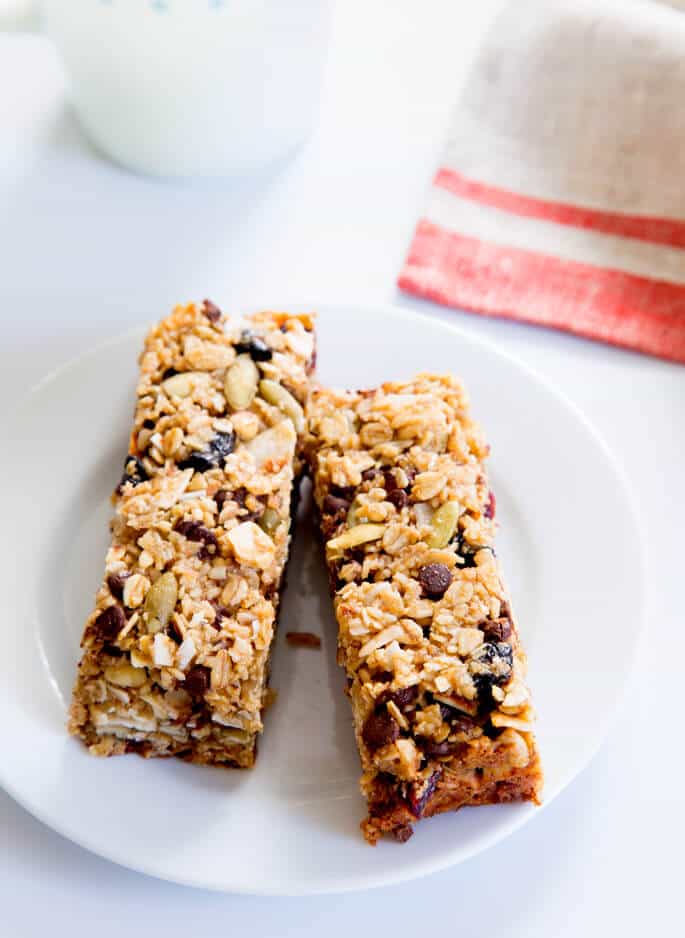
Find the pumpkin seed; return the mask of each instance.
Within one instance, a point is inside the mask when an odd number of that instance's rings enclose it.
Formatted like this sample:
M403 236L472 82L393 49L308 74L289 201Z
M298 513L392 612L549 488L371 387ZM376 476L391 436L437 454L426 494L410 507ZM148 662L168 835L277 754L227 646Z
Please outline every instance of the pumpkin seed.
M346 520L348 528L354 527L362 523L365 523L364 520L358 517L358 513L361 506L358 500L354 499L351 504L346 516Z
M144 609L144 615L149 633L155 633L165 628L174 610L178 596L178 586L174 573L166 572L159 577L152 585L147 594Z
M233 410L244 410L249 406L255 396L259 379L259 371L249 354L241 354L227 370L224 383L224 392L227 402Z
M276 381L269 379L262 379L259 384L259 389L262 396L267 402L279 408L293 423L297 432L302 433L304 429L304 412L302 407L292 394Z
M342 551L369 542L380 539L383 535L388 525L382 524L369 523L367 524L359 524L327 542L326 547L327 551Z
M258 523L264 532L271 536L272 536L280 525L282 519L278 512L274 508L267 507L264 511Z
M441 506L434 512L430 522L433 529L427 541L429 547L436 549L441 549L448 545L455 533L461 512L461 505L457 502L447 502Z

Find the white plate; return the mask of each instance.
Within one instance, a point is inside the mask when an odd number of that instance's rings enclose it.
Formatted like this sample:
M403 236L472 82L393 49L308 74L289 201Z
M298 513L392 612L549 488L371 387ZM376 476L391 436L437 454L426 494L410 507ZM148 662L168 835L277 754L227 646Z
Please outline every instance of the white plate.
M357 789L358 765L341 673L335 663L335 634L320 556L307 519L297 530L272 678L279 698L268 716L256 770L246 772L196 767L173 760L94 759L63 730L83 623L99 582L108 538L109 494L117 479L126 449L141 333L137 331L100 348L48 376L23 403L2 435L0 506L3 530L0 546L0 707L4 717L0 782L30 812L73 841L120 864L180 883L244 893L299 894L349 890L398 882L454 864L497 842L541 811L527 804L468 809L422 822L407 845L383 842L373 850L363 842L358 826L365 809ZM500 551L530 657L530 678L539 714L539 739L546 772L545 803L549 803L590 759L605 734L630 669L640 629L642 567L638 537L626 489L606 448L576 410L511 358L441 322L398 310L326 310L320 317L319 379L359 388L422 370L452 370L464 378L493 447L491 473L501 524ZM299 627L321 634L323 650L293 649L284 643L284 632Z

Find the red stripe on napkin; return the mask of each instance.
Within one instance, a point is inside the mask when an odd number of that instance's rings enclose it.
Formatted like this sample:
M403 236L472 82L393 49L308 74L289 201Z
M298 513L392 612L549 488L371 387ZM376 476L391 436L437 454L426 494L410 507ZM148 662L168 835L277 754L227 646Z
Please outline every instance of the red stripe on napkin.
M401 289L449 306L470 309L480 313L545 325L685 364L685 286L506 246L488 243L450 231L423 219L418 225L408 258L398 282Z
M593 209L531 197L470 179L453 170L443 167L436 173L434 185L460 197L521 216L554 222L561 224L678 248L685 248L685 222L679 220L611 212Z

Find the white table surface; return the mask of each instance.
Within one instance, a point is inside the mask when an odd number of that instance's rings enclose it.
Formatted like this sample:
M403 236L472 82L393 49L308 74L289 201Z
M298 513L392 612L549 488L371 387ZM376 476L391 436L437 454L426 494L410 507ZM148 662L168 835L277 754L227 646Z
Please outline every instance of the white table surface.
M85 143L66 105L63 75L50 45L40 37L0 36L0 408L7 410L45 371L131 325L163 314L176 299L209 296L234 304L302 302L394 302L446 318L501 345L556 384L589 415L623 463L638 499L649 574L648 645L622 714L597 758L556 802L510 839L464 865L402 887L343 896L275 900L213 894L160 883L102 861L52 833L0 792L0 937L9 938L50 934L90 935L269 936L415 935L438 929L449 934L500 936L643 935L677 932L680 925L685 757L682 740L683 622L684 435L685 369L544 330L433 308L397 293L394 283L446 131L452 101L496 2L456 3L452 0L345 0L337 6L320 126L310 142L290 163L257 179L237 183L178 185L132 177L97 158ZM577 564L601 563L602 545L590 543Z

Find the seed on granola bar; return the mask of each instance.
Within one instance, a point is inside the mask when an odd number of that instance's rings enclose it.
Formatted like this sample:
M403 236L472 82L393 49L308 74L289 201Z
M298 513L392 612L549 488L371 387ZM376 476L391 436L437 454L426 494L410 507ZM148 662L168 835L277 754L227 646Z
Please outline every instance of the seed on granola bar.
M142 462L137 456L128 454L124 464L124 471L116 490L118 494L121 494L125 485L130 484L134 487L148 479L148 475Z
M123 600L123 591L125 580L131 575L127 573L121 573L119 574L110 574L106 580L108 587L113 597L120 600Z
M452 581L452 576L448 567L442 563L432 563L423 566L419 569L418 578L423 588L424 593L428 598L435 599L440 599L448 589Z
M235 346L236 351L240 353L248 353L255 362L271 361L273 353L271 349L263 339L250 330L243 330L240 340Z
M263 398L269 403L279 408L292 422L297 432L302 433L304 429L304 412L300 403L295 399L291 393L278 382L270 379L262 379L259 383L259 390Z
M151 586L146 596L144 608L144 616L149 632L154 633L160 631L165 628L174 610L178 596L178 585L174 574L169 571L160 576Z
M126 623L126 619L123 609L118 605L113 605L108 607L94 620L94 627L99 636L105 641L113 641Z
M274 534L280 525L282 519L278 512L274 508L267 507L257 522L264 532L271 536Z
M430 522L433 530L427 542L430 547L436 549L440 549L445 547L449 544L453 537L457 528L458 521L462 511L461 506L458 502L453 501L444 503L433 514Z
M210 670L202 665L195 665L187 672L183 686L184 688L191 697L195 699L202 698L209 688L210 680Z
M224 384L224 393L228 404L234 410L242 410L248 407L256 395L259 378L259 371L252 358L247 354L243 353L237 357L232 365L227 369Z
M197 472L204 472L221 465L224 459L233 452L235 444L235 433L219 432L210 442L206 450L192 452L186 459L178 463L179 468L183 470L190 468Z
M384 704L375 709L367 719L362 730L362 738L369 750L374 751L394 741L399 737L400 729L398 724L388 711Z
M218 306L208 299L205 299L202 306L202 310L204 314L210 322L214 323L218 322L222 314L221 310Z
M369 524L359 524L327 542L326 547L327 551L331 552L336 551L342 551L366 543L380 539L385 532L387 526L383 524L367 523Z

